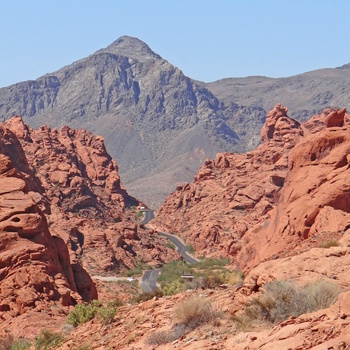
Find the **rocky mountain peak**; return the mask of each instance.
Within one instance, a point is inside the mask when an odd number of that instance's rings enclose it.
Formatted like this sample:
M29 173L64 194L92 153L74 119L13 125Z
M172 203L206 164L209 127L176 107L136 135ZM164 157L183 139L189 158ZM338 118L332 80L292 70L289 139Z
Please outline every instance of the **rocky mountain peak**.
M138 60L143 61L151 59L162 59L159 55L153 52L147 44L140 40L136 38L128 36L122 36L115 41L104 49L99 50L97 53L101 53L106 52L125 56L138 59Z

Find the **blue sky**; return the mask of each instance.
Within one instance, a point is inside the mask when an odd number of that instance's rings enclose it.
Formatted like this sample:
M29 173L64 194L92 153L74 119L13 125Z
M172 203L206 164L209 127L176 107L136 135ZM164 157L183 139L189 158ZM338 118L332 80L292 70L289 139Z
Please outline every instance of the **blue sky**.
M0 0L1 12L0 28L1 32L0 87L26 80L35 79L42 75L56 70L107 46L122 35L134 36L144 41L157 53L179 68L191 78L208 82L227 77L258 75L277 77L289 76L320 68L340 66L350 62L349 27L350 1L345 0L177 0L42 0Z

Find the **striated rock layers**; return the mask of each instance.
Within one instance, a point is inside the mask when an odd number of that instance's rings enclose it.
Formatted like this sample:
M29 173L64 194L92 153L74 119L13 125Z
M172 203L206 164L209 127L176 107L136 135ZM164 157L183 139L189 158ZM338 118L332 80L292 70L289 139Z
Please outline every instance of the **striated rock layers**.
M268 114L261 131L261 143L254 151L243 154L220 153L214 160L207 160L196 175L193 183L177 187L176 191L170 195L156 214L153 224L156 228L175 232L195 247L196 255L219 256L231 256L233 262L243 269L248 269L264 260L296 254L331 238L340 238L348 228L350 207L349 196L349 178L350 128L345 110L326 110L302 124L287 116L287 108L277 104Z

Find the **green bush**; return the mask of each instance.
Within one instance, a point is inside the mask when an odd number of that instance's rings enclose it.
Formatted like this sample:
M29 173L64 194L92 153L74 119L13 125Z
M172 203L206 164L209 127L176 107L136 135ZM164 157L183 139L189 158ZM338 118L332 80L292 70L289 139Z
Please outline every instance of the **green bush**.
M122 302L118 299L108 302L106 306L103 306L101 302L97 300L93 300L90 304L77 304L74 309L74 310L69 313L67 317L67 323L71 324L75 327L81 324L85 323L89 321L97 316L97 317L102 324L106 325L112 322L115 316L118 307L122 305Z
M98 308L102 307L102 305L99 301L95 300L94 300L89 304L77 304L74 309L73 311L69 312L69 313L67 317L67 322L75 327L81 324L85 323L94 318L97 312Z
M233 316L236 322L238 327L253 323L253 320L267 322L273 324L280 322L292 316L296 317L302 314L311 312L328 307L335 302L340 292L340 288L331 282L320 280L301 287L290 281L276 281L278 280L266 284L262 293L258 298L253 299L245 310L243 314Z
M187 244L186 247L186 251L190 254L194 254L195 252L194 246L190 244Z
M116 314L117 308L113 305L108 303L106 307L101 307L97 309L97 316L101 323L104 325L110 324L113 320Z
M177 294L184 290L184 284L177 280L175 280L164 285L164 286L162 289L164 295L168 296Z
M185 290L190 289L203 288L201 289L215 288L219 285L224 284L228 284L235 285L243 282L243 275L238 269L231 272L223 267L230 261L227 259L219 259L205 258L192 266L183 261L172 261L163 265L161 273L158 278L158 282L159 282L163 291L164 295L173 295ZM194 275L192 281L180 277L184 274Z
M226 258L215 259L213 258L206 258L199 260L197 263L193 264L193 266L194 268L202 270L203 269L218 269L222 268L226 265L230 263L230 260Z
M160 284L162 289L168 284L178 281L179 283L183 283L184 282L181 277L182 274L192 274L193 270L188 266L186 262L182 261L172 261L168 263L163 265L161 273L157 279Z
M40 333L36 340L35 349L38 350L50 350L62 344L64 340L64 338L61 334L53 332L49 330L45 329L43 329Z

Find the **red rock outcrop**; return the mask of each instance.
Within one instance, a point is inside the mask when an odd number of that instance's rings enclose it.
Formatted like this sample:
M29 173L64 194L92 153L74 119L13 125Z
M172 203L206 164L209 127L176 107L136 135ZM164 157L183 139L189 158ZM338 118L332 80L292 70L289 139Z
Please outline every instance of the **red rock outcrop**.
M17 116L0 125L0 322L4 331L19 335L32 336L49 325L57 329L72 305L97 298L97 291L90 275L114 274L119 271L132 267L139 263L154 265L179 258L178 254L165 246L165 238L154 236L154 232L136 224L136 206L142 205L134 198L129 196L121 184L116 165L104 148L103 139L88 132L63 127L59 131L44 126L36 130L31 129Z
M250 260L256 264L273 256L284 256L307 250L323 241L333 238L338 239L350 228L350 199L349 195L350 187L350 176L349 161L350 147L349 126L339 127L326 127L318 132L302 139L298 143L288 155L288 172L284 185L274 206L265 222L257 234L253 233L246 235L249 242L238 256L241 266ZM330 113L338 118L341 114L344 120L345 110L335 113ZM253 257L250 253L253 249L257 250Z
M40 188L27 161L22 148L15 135L4 125L0 125L0 319L2 323L2 330L13 328L14 333L29 332L25 327L30 327L30 322L23 322L24 318L28 319L28 314L45 322L56 317L68 307L83 300L89 301L97 297L96 289L90 277L86 281L84 290L80 290L72 269L67 248L59 237L51 237L45 216L36 203L36 199L40 196ZM52 305L58 306L62 311L52 311ZM21 328L16 326L21 323Z
M185 239L187 243L193 244L197 255L216 256L232 256L232 262L245 270L262 261L280 256L286 256L310 249L321 241L333 238L339 239L348 228L347 221L350 210L348 193L350 184L348 159L350 151L349 127L345 110L326 110L319 116L315 116L309 121L302 124L288 117L286 108L278 105L267 114L266 122L261 131L262 142L254 151L244 154L218 154L215 160L207 160L196 175L193 183L180 186L171 194L156 213L156 217L152 222L154 228L174 232Z
M128 195L125 189L121 184L117 165L107 152L102 138L84 130L75 130L65 126L58 130L43 126L38 130L34 130L25 125L20 117L14 117L6 122L6 126L15 133L35 174L42 189L41 195L36 195L36 200L45 213L49 223L51 233L62 238L69 248L73 267L79 272L80 261L90 274L113 273L135 266L139 262L152 265L179 258L178 254L164 246L165 242L164 238L154 236L152 232L136 225L137 220L135 207L143 205L138 200Z

